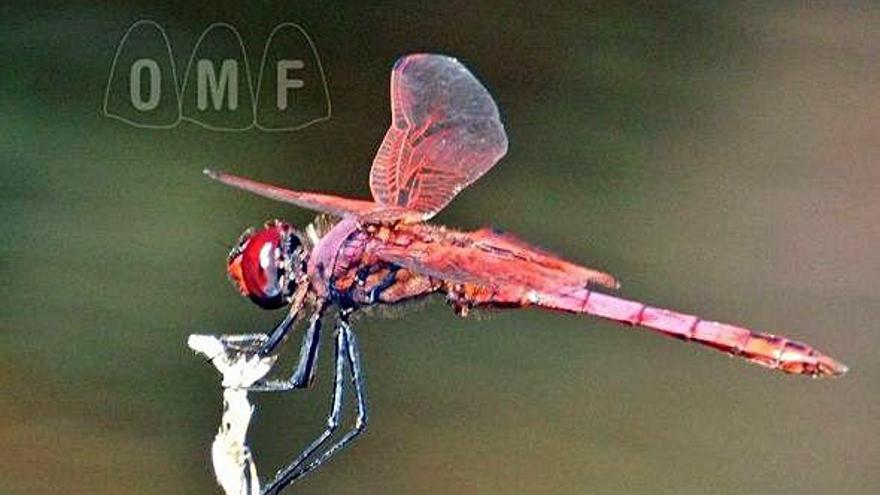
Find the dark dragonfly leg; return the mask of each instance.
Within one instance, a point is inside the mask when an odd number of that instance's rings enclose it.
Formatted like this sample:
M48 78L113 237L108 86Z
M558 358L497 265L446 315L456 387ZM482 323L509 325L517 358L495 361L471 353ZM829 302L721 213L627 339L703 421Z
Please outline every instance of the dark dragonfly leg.
M252 391L267 392L284 391L307 388L313 381L318 359L320 344L320 334L322 323L322 309L318 307L311 317L309 325L304 333L297 365L292 375L287 380L278 380L260 381L248 389Z
M266 341L260 348L258 352L262 358L272 353L277 346L282 342L290 329L296 321L298 316L305 305L305 301L307 293L307 285L301 285L302 289L297 291L292 300L288 313L285 317L267 337ZM316 313L322 313L325 301L320 301L315 309Z
M292 326L296 319L297 314L293 312L289 312L285 317L268 336L267 340L261 347L259 351L259 356L266 356L272 353L277 346L283 339Z
M331 409L327 421L327 426L323 432L287 466L277 472L273 481L264 487L263 494L275 494L293 481L294 477L308 458L318 450L336 430L340 421L343 399L344 369L346 350L346 335L342 332L337 332L336 336L335 369L335 376L334 387L331 400Z
M276 474L275 479L264 488L263 495L276 494L290 483L316 468L356 437L365 427L367 418L366 403L363 391L363 376L356 339L344 317L341 315L336 331L335 377L330 410L325 430L292 462ZM308 464L305 463L320 450L338 428L340 422L344 395L345 365L349 366L356 396L358 411L355 427L345 434L341 439L321 453Z
M300 470L297 474L293 476L292 481L300 478L318 467L362 433L366 426L368 419L363 373L361 366L361 358L357 338L347 321L341 319L339 323L339 330L345 333L347 342L347 361L352 374L351 378L356 397L357 409L357 414L354 427L344 435L333 445L322 454Z

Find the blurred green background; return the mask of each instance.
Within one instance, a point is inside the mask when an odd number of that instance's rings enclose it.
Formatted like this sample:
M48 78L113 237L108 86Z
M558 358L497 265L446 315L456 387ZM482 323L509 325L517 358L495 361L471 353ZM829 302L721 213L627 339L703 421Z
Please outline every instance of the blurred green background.
M806 8L790 2L761 7L720 2L522 4L510 2L376 3L369 6L303 1L46 5L13 1L0 7L2 203L0 351L0 493L215 493L208 452L221 410L215 371L185 347L188 333L266 331L281 315L261 311L237 295L224 276L225 254L243 228L277 216L303 226L313 214L222 187L200 175L208 165L295 187L366 197L369 164L389 122L387 75L396 57L427 50L458 56L486 83L501 108L511 142L508 158L435 219L466 229L492 223L564 255L620 276L625 296L790 335L810 343L852 365L845 379L817 381L778 374L700 348L594 319L534 311L498 312L492 318L460 320L439 300L391 319L358 319L372 415L369 432L291 493L382 493L683 494L736 493L871 494L880 492L880 332L880 203L880 10L875 2ZM201 31L214 21L227 21L241 32L254 68L270 30L282 21L298 22L315 38L334 103L332 119L295 132L215 132L185 122L171 130L144 130L101 116L104 89L117 45L128 26L145 17L159 22L168 32L180 76ZM329 356L325 347L317 389L292 395L261 396L252 441L264 478L319 432L328 406Z

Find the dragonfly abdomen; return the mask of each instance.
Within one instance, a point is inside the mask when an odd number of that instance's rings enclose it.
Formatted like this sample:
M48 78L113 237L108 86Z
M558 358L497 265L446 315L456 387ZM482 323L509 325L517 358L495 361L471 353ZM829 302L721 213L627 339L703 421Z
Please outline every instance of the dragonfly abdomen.
M781 336L753 331L742 327L703 319L696 316L650 306L642 303L599 293L584 287L548 294L522 288L509 287L493 289L471 288L460 293L463 299L473 305L510 306L535 306L574 313L594 315L625 324L643 327L671 337L694 342L739 357L768 368L775 369L788 373L815 376L833 376L846 373L847 367L806 344Z

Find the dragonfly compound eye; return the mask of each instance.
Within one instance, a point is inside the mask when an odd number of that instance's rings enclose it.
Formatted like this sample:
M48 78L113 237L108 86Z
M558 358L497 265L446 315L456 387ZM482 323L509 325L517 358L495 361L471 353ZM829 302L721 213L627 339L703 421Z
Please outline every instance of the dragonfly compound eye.
M272 221L263 228L252 232L245 232L238 246L231 251L227 263L227 269L229 276L242 295L249 297L253 302L265 309L276 309L286 305L295 289L296 271L295 262L300 258L301 244L292 226L278 221Z

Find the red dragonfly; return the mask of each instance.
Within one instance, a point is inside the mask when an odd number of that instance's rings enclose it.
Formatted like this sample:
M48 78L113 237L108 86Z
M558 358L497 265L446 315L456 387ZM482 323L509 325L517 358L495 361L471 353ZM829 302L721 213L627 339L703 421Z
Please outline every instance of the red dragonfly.
M228 257L228 274L241 293L266 310L288 306L290 312L261 345L260 354L272 354L289 329L307 310L311 320L305 331L298 365L290 379L258 383L255 390L274 391L308 387L313 378L322 318L327 307L337 307L335 385L327 429L267 485L264 493L276 493L326 460L362 432L367 420L360 355L348 317L360 308L379 304L390 305L436 293L442 294L462 317L473 307L540 308L598 316L710 347L768 368L816 377L842 375L846 366L800 342L604 294L594 288L616 289L618 284L612 275L571 263L505 233L486 228L466 233L427 222L461 191L491 169L507 151L508 143L496 104L486 89L457 59L441 55L417 54L401 58L393 68L390 85L392 121L373 162L369 181L373 200L358 200L310 192L295 191L220 172L205 171L212 179L256 194L327 214L302 231L278 219L257 230L247 230ZM358 410L355 426L329 447L327 443L340 422L346 368L351 376Z

